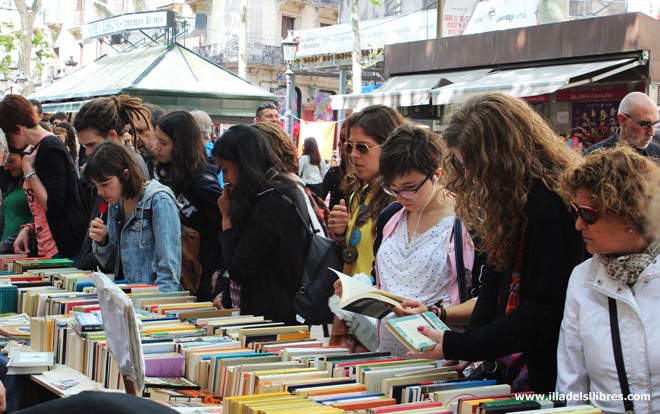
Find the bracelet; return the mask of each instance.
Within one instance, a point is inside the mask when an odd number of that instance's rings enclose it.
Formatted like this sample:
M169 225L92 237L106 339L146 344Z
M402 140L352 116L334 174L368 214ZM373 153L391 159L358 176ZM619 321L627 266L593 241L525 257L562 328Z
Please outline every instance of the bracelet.
M27 182L29 182L31 177L37 174L36 170L31 170L23 175L24 180Z
M344 236L339 236L334 233L332 233L335 240L341 242L346 240L346 234L342 235Z

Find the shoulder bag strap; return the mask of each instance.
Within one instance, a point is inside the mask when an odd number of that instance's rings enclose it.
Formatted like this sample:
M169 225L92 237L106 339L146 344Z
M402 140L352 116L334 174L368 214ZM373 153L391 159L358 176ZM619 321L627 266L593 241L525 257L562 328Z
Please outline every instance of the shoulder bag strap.
M457 278L459 293L460 303L464 303L467 299L467 294L465 268L464 264L463 251L462 221L460 219L456 218L454 222L453 236L454 240L454 246L456 262Z
M303 223L304 227L310 235L314 235L312 228L311 223L306 222L300 210L296 204L291 198L284 194L280 191L274 188L270 189L276 194L294 210L301 223ZM269 190L267 190L259 194L259 196L263 195L267 195Z
M610 321L611 333L614 356L619 381L622 393L624 397L624 407L626 413L634 413L634 405L631 399L631 395L627 378L624 363L618 321L618 314L616 300L610 297L608 298Z

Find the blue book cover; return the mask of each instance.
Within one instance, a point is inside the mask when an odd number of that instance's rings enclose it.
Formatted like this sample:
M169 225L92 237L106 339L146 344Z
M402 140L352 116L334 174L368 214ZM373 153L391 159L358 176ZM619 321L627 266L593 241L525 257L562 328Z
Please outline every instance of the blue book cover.
M17 312L17 286L11 285L7 285L3 286L0 286L0 313Z

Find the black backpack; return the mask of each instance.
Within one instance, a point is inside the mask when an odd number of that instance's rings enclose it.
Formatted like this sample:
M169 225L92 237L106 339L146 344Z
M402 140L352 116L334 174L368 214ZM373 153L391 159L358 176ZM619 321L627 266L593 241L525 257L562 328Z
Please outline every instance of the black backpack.
M339 247L334 240L325 237L312 231L309 221L305 220L298 206L287 196L275 190L284 201L294 210L307 232L307 239L303 272L301 285L294 299L294 308L301 322L312 325L332 323L334 315L328 306L328 300L334 293L334 283L338 278L336 274L330 270L330 268L341 271L343 267L343 263Z

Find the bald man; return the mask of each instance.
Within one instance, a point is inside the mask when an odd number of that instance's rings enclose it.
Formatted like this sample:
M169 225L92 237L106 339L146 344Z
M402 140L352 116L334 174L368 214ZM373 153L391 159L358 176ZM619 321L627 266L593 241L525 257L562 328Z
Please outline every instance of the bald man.
M584 153L585 155L594 151L602 149L610 149L621 143L628 145L637 150L640 154L656 158L660 158L660 145L653 142L653 138L660 123L658 109L655 102L645 94L640 92L632 92L625 96L619 105L617 117L619 123L619 127L613 135L608 139L592 146L586 149Z

